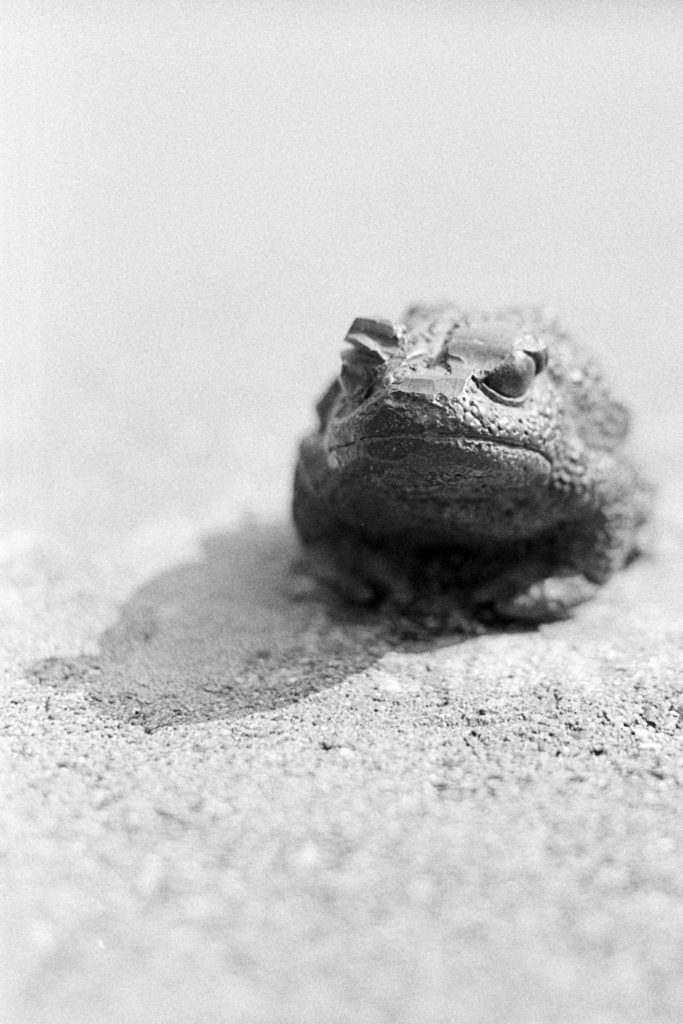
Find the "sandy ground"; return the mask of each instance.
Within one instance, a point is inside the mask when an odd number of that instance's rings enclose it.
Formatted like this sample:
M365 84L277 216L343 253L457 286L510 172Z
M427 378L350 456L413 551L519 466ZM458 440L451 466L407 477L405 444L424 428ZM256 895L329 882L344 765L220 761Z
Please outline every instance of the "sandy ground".
M7 333L1 400L0 654L2 661L4 1018L10 1024L458 1024L677 1024L683 1017L683 557L680 238L681 18L673 6L568 7L552 19L532 5L466 7L285 7L277 15L251 5L148 5L62 6L60 15L17 5L5 16L11 153L8 261L2 282ZM636 411L636 446L660 492L651 550L567 623L420 644L396 643L381 622L292 591L288 494L295 447L351 318L360 313L396 314L412 298L441 294L483 303L547 298L599 350L619 391Z

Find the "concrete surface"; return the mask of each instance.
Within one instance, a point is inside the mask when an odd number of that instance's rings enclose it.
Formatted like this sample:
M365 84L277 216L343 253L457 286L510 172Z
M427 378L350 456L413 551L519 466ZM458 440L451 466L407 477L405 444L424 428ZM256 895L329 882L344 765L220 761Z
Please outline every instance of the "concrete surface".
M681 14L674 5L567 5L555 13L533 5L263 7L206 4L14 5L4 13L3 93L9 131L1 400L0 646L2 658L4 1019L13 1024L356 1024L579 1024L653 1024L683 1020L683 501L680 239ZM423 644L395 643L380 619L353 613L293 588L290 567L296 552L286 509L294 448L320 388L334 370L338 340L356 313L396 314L407 300L445 294L471 301L550 300L597 349L637 416L636 444L660 490L651 550L568 623Z

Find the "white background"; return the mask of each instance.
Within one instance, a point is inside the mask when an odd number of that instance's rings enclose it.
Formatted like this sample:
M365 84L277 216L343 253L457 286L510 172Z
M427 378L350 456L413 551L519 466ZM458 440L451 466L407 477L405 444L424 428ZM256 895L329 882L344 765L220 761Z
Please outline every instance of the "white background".
M619 392L637 408L640 444L673 446L670 428L681 408L681 188L683 181L683 17L678 4L234 4L213 2L84 4L7 2L3 10L2 101L4 111L1 435L3 527L40 528L85 540L162 515L192 514L236 499L246 510L283 510L297 436L309 423L312 403L335 369L338 345L352 317L361 314L397 315L413 299L450 297L466 303L550 302L602 356Z

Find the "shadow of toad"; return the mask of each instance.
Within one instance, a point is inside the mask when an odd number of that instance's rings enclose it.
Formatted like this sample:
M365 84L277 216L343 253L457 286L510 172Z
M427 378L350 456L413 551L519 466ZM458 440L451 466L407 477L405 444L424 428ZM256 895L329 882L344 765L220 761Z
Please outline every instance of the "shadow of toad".
M248 526L229 534L205 537L203 560L173 568L144 583L125 603L115 624L100 636L99 653L73 659L49 658L29 666L28 677L32 683L55 690L83 689L101 710L119 720L138 724L149 733L166 725L242 716L250 712L274 710L334 685L369 666L396 643L381 616L340 605L313 588L296 587L291 568L297 553L296 541L289 528Z

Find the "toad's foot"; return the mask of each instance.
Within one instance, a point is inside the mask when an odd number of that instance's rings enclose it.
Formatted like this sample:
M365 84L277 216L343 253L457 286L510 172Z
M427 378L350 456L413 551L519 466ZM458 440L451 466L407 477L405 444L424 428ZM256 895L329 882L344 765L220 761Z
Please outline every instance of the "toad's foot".
M486 626L469 611L445 596L437 595L417 598L404 608L397 608L390 604L386 611L395 617L395 629L401 639L416 640L445 635L457 635L463 638L481 635L486 631Z
M555 621L568 618L576 607L594 596L598 588L597 584L591 582L582 574L568 572L530 581L522 582L514 572L480 588L475 595L475 604L484 613L503 620L525 622L530 624Z
M336 592L347 601L361 605L372 605L385 601L400 609L407 607L413 599L413 590L406 574L396 565L395 561L380 551L349 536L330 541L323 539L306 545L302 564L303 568L325 586Z

